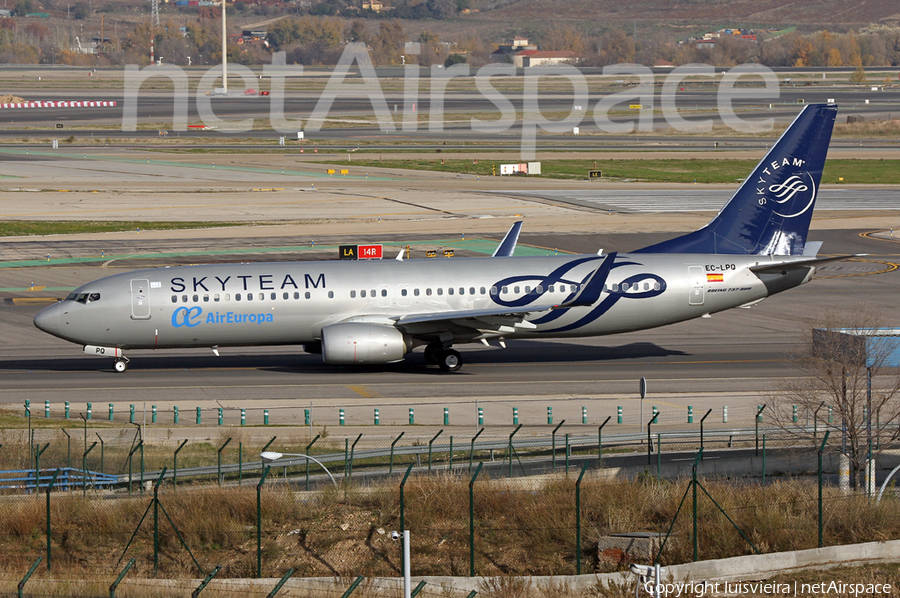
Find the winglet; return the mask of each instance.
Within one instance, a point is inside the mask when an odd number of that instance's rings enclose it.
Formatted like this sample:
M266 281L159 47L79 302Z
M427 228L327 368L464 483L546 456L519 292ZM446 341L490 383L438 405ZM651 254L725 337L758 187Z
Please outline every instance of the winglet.
M492 255L492 257L512 257L515 250L523 221L518 221L513 224L500 244Z

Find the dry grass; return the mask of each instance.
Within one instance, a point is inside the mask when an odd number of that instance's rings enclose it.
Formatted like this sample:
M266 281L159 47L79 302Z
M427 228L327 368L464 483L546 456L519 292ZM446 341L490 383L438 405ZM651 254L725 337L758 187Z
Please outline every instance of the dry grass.
M298 494L282 484L267 483L262 490L263 576L277 577L292 567L297 577L399 576L399 544L390 540L390 531L399 528L399 495L396 480L389 484ZM489 595L529 597L537 590L511 576L565 575L575 573L575 513L574 478L555 477L548 480L478 480L475 485L475 573L493 577ZM126 553L124 548L149 504L149 497L113 500L77 493L51 496L53 580L42 567L33 583L62 588L60 580L105 579L106 587L130 557L138 560L128 579L135 581L153 577L151 510ZM221 578L256 578L256 485L229 488L205 487L162 491L161 501L204 571L222 564ZM411 477L406 486L406 524L411 533L415 575L467 575L469 570L469 510L468 477ZM816 485L807 482L786 480L767 486L710 480L703 484L762 553L813 548L817 539ZM597 560L597 538L608 533L668 530L688 482L658 482L650 478L634 482L585 478L582 487L582 572L602 572L616 569ZM8 496L0 499L0 579L19 578L37 556L46 555L44 496ZM900 512L894 499L875 506L862 496L843 496L835 489L826 488L825 539L828 545L900 538ZM705 495L699 498L700 559L712 559L753 553L751 548ZM202 577L175 532L160 512L160 577L176 580ZM690 496L687 498L662 558L664 565L692 560ZM66 595L67 590L48 590L47 595Z

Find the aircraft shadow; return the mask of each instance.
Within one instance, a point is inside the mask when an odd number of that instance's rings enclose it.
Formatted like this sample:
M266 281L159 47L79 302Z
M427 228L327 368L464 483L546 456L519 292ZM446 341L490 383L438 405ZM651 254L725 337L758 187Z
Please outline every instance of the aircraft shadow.
M437 366L426 366L421 350L415 352L402 362L382 365L339 365L323 364L320 356L303 353L298 350L294 352L259 354L224 354L218 357L211 355L143 355L139 352L132 353L129 371L212 369L253 369L283 373L323 374L356 373L371 373L375 371L411 373L423 375L445 375ZM466 351L465 345L459 348L464 360L463 369L455 375L467 374L466 364L494 365L513 364L525 362L554 363L622 362L634 359L686 356L684 351L668 349L654 343L640 342L617 346L596 346L534 341L508 342L508 349ZM0 360L0 371L17 371L34 372L53 371L60 372L105 371L114 374L112 359L80 357Z

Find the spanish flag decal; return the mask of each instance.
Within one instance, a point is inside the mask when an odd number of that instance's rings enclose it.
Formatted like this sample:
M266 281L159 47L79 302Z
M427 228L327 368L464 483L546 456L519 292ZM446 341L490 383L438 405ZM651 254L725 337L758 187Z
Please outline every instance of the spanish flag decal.
M707 276L707 282L724 282L723 274L719 273L707 273L706 278Z

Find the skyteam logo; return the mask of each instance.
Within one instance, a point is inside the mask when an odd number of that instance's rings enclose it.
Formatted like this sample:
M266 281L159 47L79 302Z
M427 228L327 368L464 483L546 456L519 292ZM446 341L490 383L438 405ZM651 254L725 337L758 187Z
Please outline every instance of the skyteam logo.
M817 193L816 185L810 173L792 174L785 180L778 182L779 177L785 175L784 168L802 168L806 160L795 158L784 158L780 160L775 160L768 164L762 171L766 176L759 176L757 183L758 204L764 207L770 200L779 205L773 209L772 214L786 218L795 218L807 212L814 204ZM808 185L804 180L804 175L808 180Z
M174 328L179 328L183 327L192 328L204 323L209 324L239 324L244 323L261 324L273 322L274 318L273 314L242 314L231 312L209 312L203 319L203 310L200 306L189 307L181 307L172 312L171 323Z

